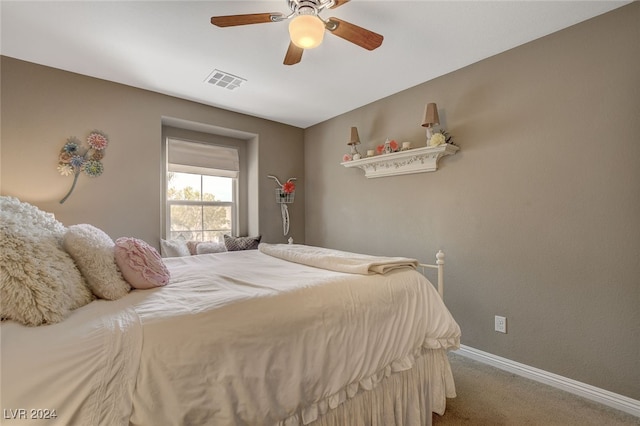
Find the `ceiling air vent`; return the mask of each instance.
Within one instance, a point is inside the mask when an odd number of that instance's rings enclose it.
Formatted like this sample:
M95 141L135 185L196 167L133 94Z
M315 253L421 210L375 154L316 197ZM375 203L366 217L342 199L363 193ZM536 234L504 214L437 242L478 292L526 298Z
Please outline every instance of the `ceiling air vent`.
M238 88L242 83L247 81L247 80L220 70L216 69L207 77L206 81L210 84L231 90Z

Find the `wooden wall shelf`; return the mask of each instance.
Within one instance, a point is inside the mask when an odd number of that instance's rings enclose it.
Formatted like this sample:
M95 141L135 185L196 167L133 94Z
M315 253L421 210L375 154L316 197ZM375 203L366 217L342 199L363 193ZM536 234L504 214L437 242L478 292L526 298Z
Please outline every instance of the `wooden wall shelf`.
M378 155L357 160L343 162L340 164L347 168L356 167L364 170L366 178L373 178L398 175L436 171L439 159L444 156L455 154L459 149L459 147L451 144L444 144L439 146L418 148L386 154Z

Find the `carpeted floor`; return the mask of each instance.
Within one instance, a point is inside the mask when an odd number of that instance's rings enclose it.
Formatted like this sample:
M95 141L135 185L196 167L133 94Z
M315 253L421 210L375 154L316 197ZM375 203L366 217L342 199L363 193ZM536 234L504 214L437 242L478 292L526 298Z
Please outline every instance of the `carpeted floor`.
M501 425L588 426L640 425L640 418L628 414L563 391L513 374L450 352L449 356L456 386L457 398L447 399L447 409L443 416L433 415L433 424L438 426L451 425L486 425L497 426Z

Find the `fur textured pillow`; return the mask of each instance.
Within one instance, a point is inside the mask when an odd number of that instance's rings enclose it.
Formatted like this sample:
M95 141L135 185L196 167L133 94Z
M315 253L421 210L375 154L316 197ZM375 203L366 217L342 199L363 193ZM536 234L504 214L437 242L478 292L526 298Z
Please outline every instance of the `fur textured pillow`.
M94 299L83 278L70 256L64 251L61 244L65 228L52 214L44 212L31 204L20 202L17 198L1 196L0 201L0 301L0 316L4 319L11 319L30 326L55 323L64 319L72 310L90 303Z
M117 239L115 243L115 256L116 262L122 273L125 278L131 286L137 289L147 289L165 285L169 282L170 274L157 250L152 247L144 241L133 238L123 237Z
M45 212L34 206L28 203L22 202L14 197L4 196L0 196L0 214L2 218L2 223L13 229L29 229L29 234L39 238L44 236L48 237L52 237L61 244L66 228L58 221L57 221L52 213Z
M244 250L257 249L259 244L261 240L261 236L253 237L234 237L224 234L224 241L227 251L237 251Z
M74 260L88 284L92 292L99 298L110 300L116 300L126 295L131 288L118 269L115 261L114 242L105 232L89 224L70 225L64 237L64 247Z

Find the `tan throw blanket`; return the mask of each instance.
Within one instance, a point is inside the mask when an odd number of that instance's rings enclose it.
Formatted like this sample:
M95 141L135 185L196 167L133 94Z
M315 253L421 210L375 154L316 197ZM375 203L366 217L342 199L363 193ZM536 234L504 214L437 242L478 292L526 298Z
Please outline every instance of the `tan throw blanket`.
M285 260L305 265L338 272L366 275L376 274L382 274L398 268L409 268L416 269L418 264L416 259L401 257L385 257L366 255L312 246L295 244L273 244L261 243L258 248L262 253Z

